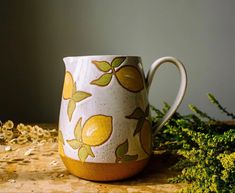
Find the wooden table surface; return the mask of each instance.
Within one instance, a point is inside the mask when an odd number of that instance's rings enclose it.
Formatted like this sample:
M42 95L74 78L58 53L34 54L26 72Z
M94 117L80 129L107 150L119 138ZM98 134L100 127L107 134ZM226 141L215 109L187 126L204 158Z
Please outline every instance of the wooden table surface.
M49 142L44 143L21 145L12 145L12 151L5 152L5 146L0 146L0 192L54 192L82 192L103 193L108 192L112 193L141 192L154 192L163 193L167 192L171 193L175 192L185 185L181 184L169 184L167 181L168 178L176 175L176 173L169 170L169 168L174 161L171 157L157 153L154 154L148 165L143 172L129 179L113 182L93 182L77 178L69 173L68 173L59 156L57 150L57 143ZM30 149L32 151L30 155L24 155Z

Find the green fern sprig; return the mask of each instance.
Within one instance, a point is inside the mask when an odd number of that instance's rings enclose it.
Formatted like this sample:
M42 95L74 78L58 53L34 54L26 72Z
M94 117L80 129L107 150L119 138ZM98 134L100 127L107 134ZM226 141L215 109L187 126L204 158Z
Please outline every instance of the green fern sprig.
M168 180L171 182L176 183L187 183L188 185L179 192L185 193L192 193L196 192L201 193L235 193L235 129L234 125L229 125L224 122L216 120L200 110L195 105L189 105L189 108L196 114L182 115L176 112L160 131L154 139L154 148L158 150L163 150L181 159L179 159L174 168L182 171L179 175ZM157 121L163 117L170 106L166 102L162 110L155 109L155 116L153 116L153 125L157 123ZM234 114L227 112L225 109L211 93L208 97L212 103L229 116L234 118Z
M227 111L226 108L223 107L215 97L213 94L209 93L207 94L208 98L212 104L216 105L220 110L228 116L232 118L233 119L235 119L235 115L234 114Z
M200 110L195 106L191 104L188 105L188 106L192 112L193 112L200 116L201 118L205 118L211 121L216 121L214 118L210 117L207 113L203 112Z

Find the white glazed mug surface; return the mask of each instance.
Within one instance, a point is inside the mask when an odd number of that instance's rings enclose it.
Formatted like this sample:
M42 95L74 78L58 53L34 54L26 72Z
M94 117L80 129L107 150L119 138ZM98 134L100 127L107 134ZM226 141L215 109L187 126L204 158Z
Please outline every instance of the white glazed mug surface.
M164 57L157 60L153 63L146 78L144 75L141 58L136 56L106 55L101 56L88 56L68 57L64 58L66 69L62 100L61 105L59 123L59 150L61 155L83 162L104 163L124 163L146 159L150 156L152 149L152 130L149 109L148 94L149 88L155 72L160 65L167 62L171 62L178 67L181 77L181 84L175 101L169 111L158 124L154 131L154 133L161 128L176 110L183 99L187 83L187 76L183 64L178 60L172 57Z

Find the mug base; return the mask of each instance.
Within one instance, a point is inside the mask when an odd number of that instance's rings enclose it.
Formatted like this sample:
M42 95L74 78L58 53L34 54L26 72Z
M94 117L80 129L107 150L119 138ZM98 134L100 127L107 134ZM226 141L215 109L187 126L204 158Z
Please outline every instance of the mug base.
M144 160L129 162L131 163L99 163L83 162L69 158L65 156L60 155L61 158L64 164L70 173L74 175L87 180L96 181L112 181L124 179L133 176L143 170L144 168L147 164L149 160L149 158Z

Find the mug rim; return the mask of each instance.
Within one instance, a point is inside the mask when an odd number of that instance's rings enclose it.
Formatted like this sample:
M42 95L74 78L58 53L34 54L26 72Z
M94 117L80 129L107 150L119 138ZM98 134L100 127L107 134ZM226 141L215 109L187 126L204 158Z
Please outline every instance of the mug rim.
M111 58L116 57L120 57L135 58L141 58L140 56L130 55L86 55L82 56L69 56L63 57L63 61L64 59L75 58L79 58L77 59L82 58L89 58L104 57Z

